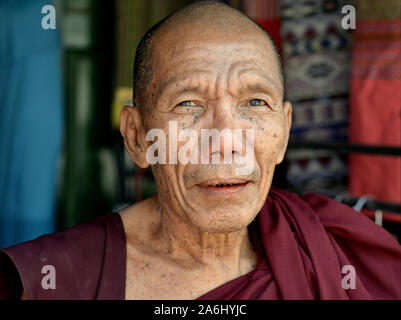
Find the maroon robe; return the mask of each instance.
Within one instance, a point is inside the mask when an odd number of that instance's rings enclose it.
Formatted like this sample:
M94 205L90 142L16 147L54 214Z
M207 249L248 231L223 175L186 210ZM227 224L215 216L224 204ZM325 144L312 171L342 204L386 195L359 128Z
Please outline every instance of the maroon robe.
M257 268L247 274L237 278L215 288L197 299L401 299L401 246L390 234L363 215L344 205L322 196L314 194L300 196L272 187L265 204L255 220L249 227L251 239L258 254ZM19 273L27 299L112 299L123 300L125 296L126 254L126 242L122 220L118 214L113 213L57 233L43 236L35 240L11 247L0 252L0 298L11 298L17 291ZM56 271L56 289L43 289L41 283L45 275L41 273L43 265L53 265ZM348 273L341 274L342 269L346 264L355 267L356 281L356 288L343 289L342 280Z

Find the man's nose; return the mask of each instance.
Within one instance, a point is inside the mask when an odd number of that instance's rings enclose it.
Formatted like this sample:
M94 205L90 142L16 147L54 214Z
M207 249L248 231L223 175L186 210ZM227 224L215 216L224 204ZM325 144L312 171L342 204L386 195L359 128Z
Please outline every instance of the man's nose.
M231 101L226 101L222 99L222 100L218 102L214 105L213 112L212 127L221 131L222 130L227 128L230 129L235 129L236 125L236 120L233 114L234 111L233 108Z
M229 102L221 101L214 106L213 111L212 125L208 131L209 135L210 136L206 137L206 131L203 135L203 142L208 139L208 143L206 143L206 147L202 151L211 164L214 156L214 159L220 158L220 163L234 163L234 158L237 156L243 156L245 153L244 131L239 122L235 117L233 107Z

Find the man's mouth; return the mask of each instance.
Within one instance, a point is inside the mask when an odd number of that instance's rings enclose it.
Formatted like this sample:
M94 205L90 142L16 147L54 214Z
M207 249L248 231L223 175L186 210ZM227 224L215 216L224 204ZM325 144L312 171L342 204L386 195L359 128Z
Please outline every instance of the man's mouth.
M246 185L249 181L248 182L240 183L223 183L217 184L203 185L198 186L202 188L213 189L234 189L242 187Z
M239 179L215 179L213 180L205 181L201 183L196 185L198 187L202 190L208 192L212 194L220 195L227 194L231 194L235 193L246 187L246 185L250 183L250 181L249 180Z

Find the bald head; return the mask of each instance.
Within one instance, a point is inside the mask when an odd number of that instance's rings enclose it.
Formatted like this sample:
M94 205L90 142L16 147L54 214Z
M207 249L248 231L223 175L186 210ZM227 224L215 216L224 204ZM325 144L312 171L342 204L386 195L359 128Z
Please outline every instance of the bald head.
M155 52L163 53L163 48L173 41L177 41L177 35L179 35L179 41L193 42L194 44L202 39L206 41L212 41L215 37L224 38L235 37L239 39L248 37L249 35L258 36L261 41L265 41L277 68L280 79L280 85L284 87L283 73L281 60L274 42L268 33L251 19L241 12L227 5L218 2L210 1L202 1L193 4L182 9L165 18L152 27L142 38L137 48L135 58L134 68L133 99L134 105L146 98L145 93L153 77Z
M183 29L185 30L189 28L198 32L206 29L218 32L236 33L249 32L263 32L260 27L243 13L233 8L228 5L212 1L201 1L185 7L171 15L165 22L162 29L164 33L169 31L178 32Z

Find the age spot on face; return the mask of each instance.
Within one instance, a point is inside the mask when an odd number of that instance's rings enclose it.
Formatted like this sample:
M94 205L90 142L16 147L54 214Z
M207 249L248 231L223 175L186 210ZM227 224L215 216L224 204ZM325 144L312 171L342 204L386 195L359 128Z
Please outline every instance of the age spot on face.
M240 114L240 119L242 119L250 121L252 120L252 118L243 113Z

